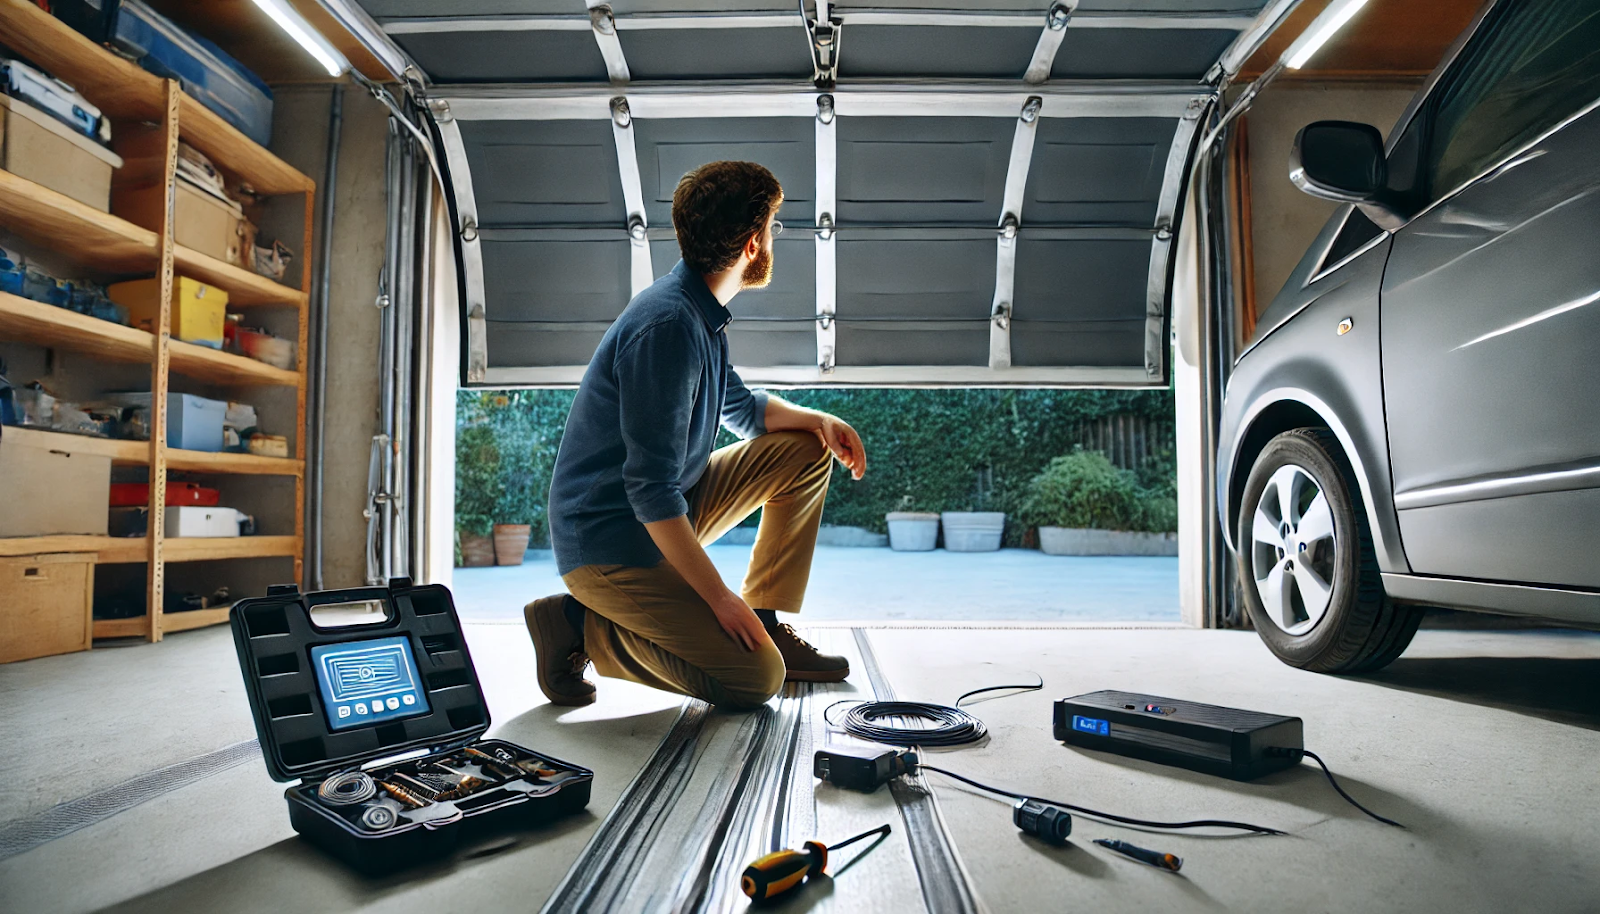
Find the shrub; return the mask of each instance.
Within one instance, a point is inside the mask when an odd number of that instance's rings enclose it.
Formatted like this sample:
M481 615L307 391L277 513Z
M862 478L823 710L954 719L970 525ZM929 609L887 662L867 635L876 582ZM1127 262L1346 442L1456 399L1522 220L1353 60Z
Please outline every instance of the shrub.
M1133 474L1117 468L1101 453L1077 450L1070 454L1055 458L1031 480L1019 509L1020 518L1030 525L1115 530L1137 529L1142 519L1142 493Z

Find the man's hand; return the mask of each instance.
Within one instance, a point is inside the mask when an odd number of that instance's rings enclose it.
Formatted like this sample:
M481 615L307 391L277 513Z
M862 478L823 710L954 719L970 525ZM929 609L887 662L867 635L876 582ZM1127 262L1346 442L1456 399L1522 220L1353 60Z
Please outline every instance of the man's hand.
M753 651L763 642L770 642L770 637L761 621L742 598L731 591L726 591L721 598L709 604L723 630L746 651Z
M814 430L824 445L851 472L853 479L860 480L866 471L866 458L863 444L859 435L848 423L829 414L820 414L820 426Z

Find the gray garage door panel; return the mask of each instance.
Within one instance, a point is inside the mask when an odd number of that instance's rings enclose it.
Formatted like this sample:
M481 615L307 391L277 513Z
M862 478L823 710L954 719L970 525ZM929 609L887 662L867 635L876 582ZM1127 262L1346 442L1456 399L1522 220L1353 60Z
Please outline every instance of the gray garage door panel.
M666 226L671 225L671 200L678 181L687 172L712 160L733 159L756 161L771 169L782 185L786 196L779 219L800 228L814 220L815 176L815 131L811 122L800 118L725 118L657 119L641 118L635 121L635 141L647 218L651 225Z
M759 367L787 367L813 364L816 356L816 336L813 320L788 321L752 320L737 316L727 331L730 357L736 365Z
M580 322L613 320L630 297L630 245L624 233L619 230L615 241L485 241L483 246L485 286L494 303L488 315L497 322ZM495 339L490 349L498 348L501 340ZM556 364L574 364L564 360Z
M590 31L531 31L490 29L485 31L406 32L393 35L394 40L436 81L455 83L492 82L605 82L608 76L603 57Z
M1024 207L1027 225L1083 224L1151 227L1154 223L1166 162L1176 128L1176 121L1150 118L1045 118L1037 129Z
M807 34L796 14L792 28L716 29L619 29L619 39L631 71L649 79L767 78L810 79L812 69Z
M948 322L857 321L841 319L837 325L838 363L843 366L984 366L988 365L989 343L988 321Z
M898 26L850 25L846 17L845 39L841 45L840 78L911 77L972 77L1018 79L1022 77L1039 37L1043 21L1042 10L1038 21L1015 28L959 28L936 26Z
M526 324L491 320L488 324L488 330L496 343L489 348L488 364L491 369L519 369L529 366L576 366L567 381L572 384L581 378L582 370L592 356L605 332L603 328L585 325L581 328Z
M838 314L850 318L921 320L936 319L987 319L994 290L995 272L995 245L993 240L917 241L852 240L847 232L841 232L838 247Z
M1068 25L1051 70L1051 78L1102 78L1200 79L1238 34L1234 31L1185 29L1075 29Z
M1013 319L1011 341L1013 365L1019 367L1055 367L1078 366L1118 367L1140 362L1144 357L1144 321L1140 319L1127 321L1083 322L1056 322Z
M473 181L480 226L579 225L625 226L627 214L621 191L617 159L609 121L464 121L460 128Z
M988 225L998 223L1014 126L1007 119L920 117L867 119L843 117L838 121L838 219L841 226L860 224L923 225L948 224Z
M1125 319L1142 321L1145 317L1147 276L1151 247L1150 241L1096 240L1031 240L1025 232L1019 237L1013 315L1016 320L1090 320Z

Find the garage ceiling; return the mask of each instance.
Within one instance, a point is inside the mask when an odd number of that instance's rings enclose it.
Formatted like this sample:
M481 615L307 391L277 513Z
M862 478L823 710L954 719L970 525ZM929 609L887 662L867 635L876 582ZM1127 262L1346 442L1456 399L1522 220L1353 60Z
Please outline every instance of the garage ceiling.
M1212 99L1219 58L1233 72L1298 0L1032 0L986 0L931 9L927 0L877 0L833 6L816 29L817 8L767 0L624 0L586 10L574 0L491 0L445 17L427 0L363 0L340 17L362 20L391 57L421 71L443 143L463 266L468 383L502 386L575 384L604 331L629 298L678 260L669 216L671 192L681 174L713 158L749 158L768 165L787 188L773 285L740 295L729 332L731 355L747 381L770 384L1152 386L1167 382L1172 232L1199 124Z

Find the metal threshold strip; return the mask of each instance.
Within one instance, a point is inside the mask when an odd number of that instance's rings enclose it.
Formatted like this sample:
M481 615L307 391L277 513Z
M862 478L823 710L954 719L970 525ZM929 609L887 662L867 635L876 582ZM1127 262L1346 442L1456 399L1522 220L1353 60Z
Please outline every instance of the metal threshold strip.
M816 835L818 808L810 766L813 747L827 738L822 713L832 695L826 687L791 682L777 700L757 712L740 716L718 714L703 702L688 700L653 755L625 791L542 910L543 914L621 909L716 914L744 910L749 902L737 889L739 874L750 861L778 847L794 847ZM925 910L933 914L972 914L982 910L948 835L935 798L919 779L891 784ZM853 636L873 695L880 699L894 697L863 632L857 628Z

